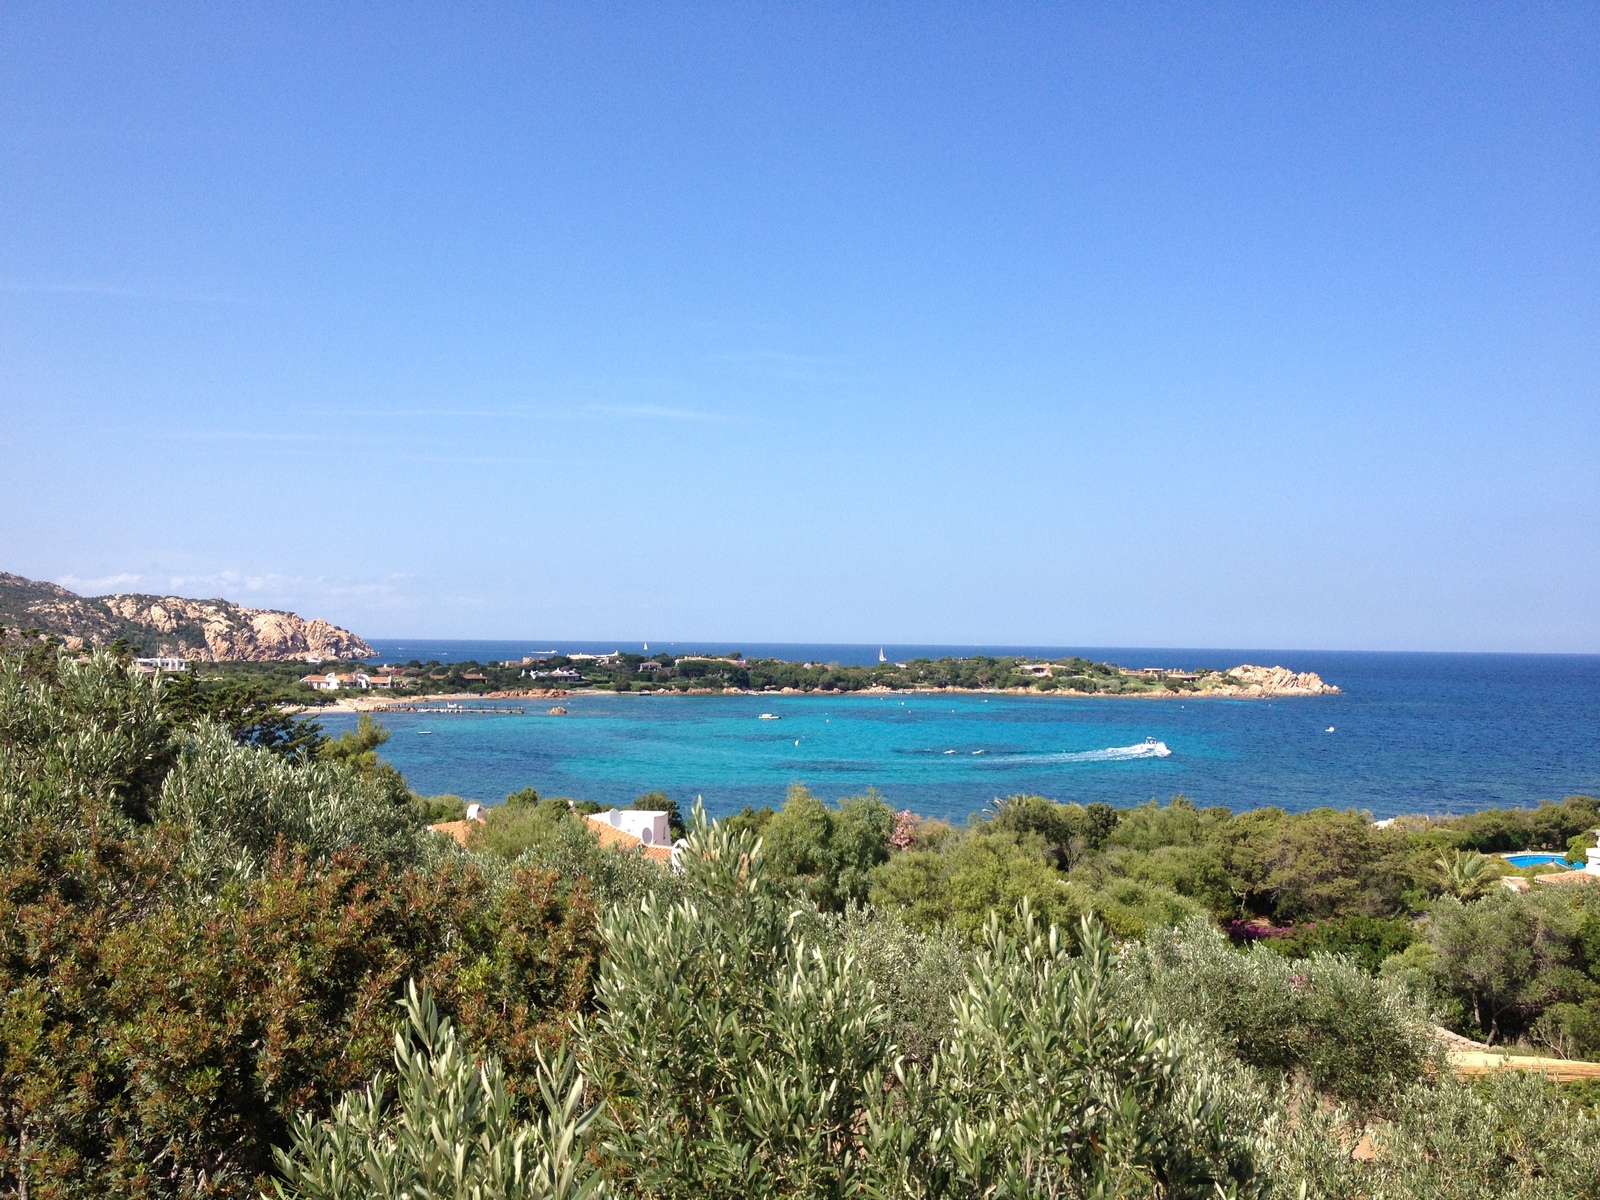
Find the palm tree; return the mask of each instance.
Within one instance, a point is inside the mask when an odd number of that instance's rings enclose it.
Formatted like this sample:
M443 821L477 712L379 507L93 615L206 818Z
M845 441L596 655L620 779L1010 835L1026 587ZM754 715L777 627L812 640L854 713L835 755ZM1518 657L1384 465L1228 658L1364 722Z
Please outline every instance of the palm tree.
M1495 877L1489 873L1490 858L1474 850L1456 850L1452 854L1441 856L1436 861L1446 889L1462 900L1468 900L1480 895L1492 884Z

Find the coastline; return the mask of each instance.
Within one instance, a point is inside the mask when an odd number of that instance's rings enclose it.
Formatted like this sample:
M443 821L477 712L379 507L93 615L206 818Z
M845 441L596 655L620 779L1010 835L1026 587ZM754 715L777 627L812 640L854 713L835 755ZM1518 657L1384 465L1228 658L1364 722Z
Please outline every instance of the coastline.
M1043 691L1033 688L964 688L955 686L899 688L877 686L847 691L788 688L765 690L726 688L654 689L622 692L606 689L505 690L482 693L448 693L395 697L352 696L324 705L294 708L295 715L381 713L424 704L455 704L507 700L551 700L584 696L649 698L663 696L738 696L742 697L888 695L901 696L955 694L1077 699L1181 701L1192 699L1239 699L1254 700L1297 699L1344 694L1338 687L1326 687L1321 692L1304 689L1264 689L1260 685L1228 686L1192 691L1086 692L1062 688Z

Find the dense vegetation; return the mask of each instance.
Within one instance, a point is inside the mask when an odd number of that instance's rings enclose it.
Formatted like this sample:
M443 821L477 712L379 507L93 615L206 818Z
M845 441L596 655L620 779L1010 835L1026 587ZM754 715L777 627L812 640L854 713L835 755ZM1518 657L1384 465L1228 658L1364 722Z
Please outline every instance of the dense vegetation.
M876 688L1016 689L1104 694L1191 693L1223 681L1217 670L1149 675L1077 657L1052 661L1047 675L1028 672L1024 658L978 656L856 666L723 656L648 656L626 653L601 657L560 655L510 662L411 662L387 665L400 696L475 694L555 688L627 691L757 691L850 692ZM251 679L282 699L313 704L330 698L330 693L316 692L298 681L311 668L283 663L195 664L203 688ZM370 670L362 664L321 664L316 672Z
M1578 1050L1596 984L1596 913L1588 888L1486 894L1477 849L1580 840L1597 802L1579 797L1526 813L1379 831L1355 814L1200 811L1182 802L1123 812L1016 797L961 830L895 813L871 794L833 805L797 790L781 810L692 823L676 873L634 854L601 850L569 803L526 791L496 809L465 851L424 828L429 811L376 756L384 733L370 722L332 742L175 680L129 675L110 654L79 662L38 645L0 659L0 1191L32 1197L527 1197L1162 1196L1593 1196L1597 1118L1550 1083L1524 1076L1471 1086L1443 1071L1427 1023L1442 1002L1464 1027Z

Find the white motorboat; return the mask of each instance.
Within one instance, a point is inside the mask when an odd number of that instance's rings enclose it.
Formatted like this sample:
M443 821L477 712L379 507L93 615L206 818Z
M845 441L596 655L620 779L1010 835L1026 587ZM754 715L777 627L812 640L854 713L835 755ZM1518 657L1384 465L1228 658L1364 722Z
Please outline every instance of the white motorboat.
M778 714L768 713L765 712L760 714L758 719L765 720L777 720L781 719Z

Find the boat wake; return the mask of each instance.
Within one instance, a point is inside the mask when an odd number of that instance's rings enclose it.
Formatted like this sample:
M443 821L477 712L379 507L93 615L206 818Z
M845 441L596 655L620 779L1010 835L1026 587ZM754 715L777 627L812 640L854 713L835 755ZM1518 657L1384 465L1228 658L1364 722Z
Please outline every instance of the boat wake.
M1045 753L992 755L991 761L1001 765L1033 765L1110 762L1169 757L1172 753L1165 743L1150 739L1143 743L1128 746L1107 748L1098 750Z
M956 749L922 748L897 750L896 753L933 757L958 756L984 756L985 763L998 767L1055 764L1110 762L1169 757L1173 753L1165 743L1149 738L1143 743L1127 746L1084 751L1038 752L962 748Z

